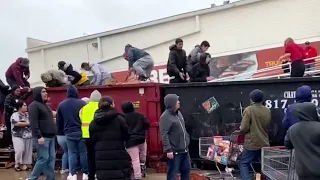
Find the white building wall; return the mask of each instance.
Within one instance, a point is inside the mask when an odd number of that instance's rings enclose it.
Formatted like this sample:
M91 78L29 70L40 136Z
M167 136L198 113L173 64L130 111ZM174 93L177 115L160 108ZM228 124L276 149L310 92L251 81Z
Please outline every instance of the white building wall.
M57 67L57 62L61 60L68 61L76 66L80 66L81 62L99 62L111 71L118 71L127 69L127 62L123 60L122 55L124 51L124 46L128 43L140 48L144 49L152 55L156 65L165 64L167 60L169 51L168 47L173 44L175 38L180 37L184 39L184 49L188 52L197 44L204 40L210 41L211 47L208 51L214 56L218 56L250 51L279 46L282 46L285 38L292 37L299 42L320 40L320 25L317 20L320 15L318 8L320 5L320 0L266 0L259 2L201 15L174 21L153 26L111 35L90 40L51 48L44 50L43 56L37 52L28 53L31 61L32 76L38 76L30 78L32 83L40 80L40 72L48 69ZM98 48L93 47L92 43L100 44ZM41 63L42 60L45 59L45 63Z

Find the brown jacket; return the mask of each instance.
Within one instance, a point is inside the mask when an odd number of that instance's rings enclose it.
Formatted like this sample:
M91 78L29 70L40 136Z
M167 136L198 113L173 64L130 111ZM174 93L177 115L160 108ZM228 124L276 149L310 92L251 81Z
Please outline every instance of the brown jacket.
M271 122L271 114L270 110L261 104L252 104L252 105L248 107L244 110L244 114L242 119L241 126L240 128L241 132L245 133L245 140L244 147L245 149L254 151L255 150L259 150L263 147L270 146L269 144L268 129Z

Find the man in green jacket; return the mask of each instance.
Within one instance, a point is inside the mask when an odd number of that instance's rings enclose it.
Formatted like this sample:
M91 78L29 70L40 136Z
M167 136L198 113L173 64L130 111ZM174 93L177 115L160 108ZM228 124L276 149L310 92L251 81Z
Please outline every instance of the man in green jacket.
M244 110L244 114L242 120L240 129L245 135L244 151L243 151L240 165L241 177L242 180L249 180L251 179L249 171L251 163L260 161L261 157L261 151L262 147L270 146L269 144L268 129L271 122L271 111L266 107L262 104L264 96L262 91L258 89L251 91L249 96L251 101L251 105Z

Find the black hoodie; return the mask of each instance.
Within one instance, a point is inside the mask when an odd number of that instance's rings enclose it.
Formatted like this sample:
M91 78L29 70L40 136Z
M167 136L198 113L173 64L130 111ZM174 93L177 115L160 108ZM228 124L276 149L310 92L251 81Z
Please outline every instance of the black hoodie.
M131 175L131 159L125 148L125 143L129 138L128 127L122 115L114 108L111 107L106 109L98 109L95 113L94 120L90 124L89 128L90 138L94 144L95 154L95 158L97 179L130 179Z
M124 118L126 122L128 125L130 137L128 141L126 143L126 147L128 148L144 143L146 139L146 132L149 128L150 127L150 123L148 119L142 114L137 112L135 112L133 104L130 102L123 102L121 106L123 112L125 113Z
M169 48L170 51L168 60L167 65L167 74L170 76L180 79L179 73L182 72L184 75L187 71L186 70L186 54L185 50L176 48L176 45L171 45Z
M51 109L42 99L41 92L44 87L37 87L32 90L33 94L33 102L29 105L28 110L29 117L32 131L33 137L39 138L44 137L50 138L55 137L57 130L56 124L54 123L53 114Z
M210 70L209 66L206 62L207 56L201 55L198 63L193 66L192 68L191 79L190 81L193 82L207 82L207 80L206 78L210 76Z
M293 113L300 121L290 127L285 138L285 146L288 148L294 148L295 152L295 168L300 180L315 180L320 179L320 173L319 169L320 165L320 123L317 111L317 107L313 103L309 102L305 102L296 104L293 110Z

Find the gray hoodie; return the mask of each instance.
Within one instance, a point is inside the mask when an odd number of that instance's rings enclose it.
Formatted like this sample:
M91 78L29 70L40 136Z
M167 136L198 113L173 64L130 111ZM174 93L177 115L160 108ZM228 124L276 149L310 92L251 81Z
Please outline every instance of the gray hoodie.
M111 73L109 72L105 69L99 64L90 64L91 71L94 76L93 81L92 79L92 83L91 81L90 84L95 85L103 85L103 82L105 79L112 78Z
M298 175L300 180L308 179L309 180L313 180L320 179L320 169L319 171L320 163L320 123L317 111L315 104L308 102L296 104L293 110L293 115L299 119L299 122L293 125L288 129L287 134L285 138L285 146L288 148L295 148L295 161L296 171Z
M195 46L195 47L190 53L187 58L187 69L188 73L190 73L191 75L192 67L199 62L200 58L200 57L202 53L201 47L198 45Z
M175 94L167 94L164 99L164 103L166 107L166 109L163 113L160 118L160 133L161 135L164 152L166 152L183 153L188 152L188 148L190 141L189 135L186 131L185 124L182 114L178 111L175 110L175 106L177 102L179 97Z

